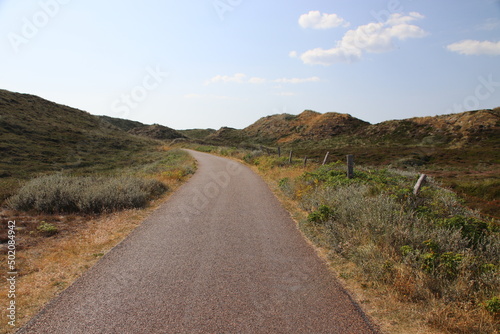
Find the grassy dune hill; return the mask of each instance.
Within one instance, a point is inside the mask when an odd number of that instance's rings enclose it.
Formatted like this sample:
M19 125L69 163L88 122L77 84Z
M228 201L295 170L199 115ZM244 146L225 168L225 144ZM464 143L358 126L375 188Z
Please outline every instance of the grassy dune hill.
M273 115L262 118L243 130L223 128L205 138L207 143L219 145L253 146L265 145L271 147L281 146L284 150L292 150L298 155L319 158L329 151L333 159L342 159L345 154L355 154L363 164L419 167L427 165L454 166L467 169L472 164L492 165L500 163L500 108L474 111L457 114L386 121L378 124L370 124L346 114L330 113L322 114L308 110L296 116L288 114Z
M165 126L155 124L153 125L145 125L140 127L136 127L128 131L128 133L145 137L154 139L163 140L168 140L182 138L186 138L186 136L175 130Z
M352 133L359 128L368 125L369 123L362 121L347 114L329 113L322 114L309 110L307 110L296 116L287 114L275 115L262 118L241 131L246 135L260 142L275 143L288 143L300 140L312 140L316 141L326 139L334 136L348 133Z
M496 217L500 217L500 179L498 175L498 165L500 161L500 108L472 111L456 114L388 121L377 124L370 124L346 114L330 113L322 114L308 110L298 115L283 114L264 117L248 127L241 130L224 128L206 137L205 141L209 144L259 148L264 145L273 150L279 146L286 151L293 150L295 156L307 156L311 159L321 160L326 152L330 152L330 161L343 160L346 154L355 154L357 164L379 166L391 166L399 168L410 168L436 176L439 181L466 196L468 204Z
M124 131L129 131L133 129L145 126L142 122L133 121L125 119L118 118L106 116L97 116L101 119L111 124Z
M178 130L178 132L182 134L191 139L197 140L201 140L205 139L208 136L216 132L216 130L214 129L188 129L184 130Z
M0 93L0 147L3 153L0 165L3 177L22 177L28 174L46 171L55 171L68 168L83 167L93 164L105 164L125 157L131 152L140 150L152 145L153 143L128 134L105 121L84 111L57 104L32 95L13 93L3 90Z
M168 127L159 124L147 125L140 122L106 116L97 116L102 120L113 125L118 128L131 134L153 139L162 140L168 140L182 138L187 138L186 136L178 131Z
M500 107L492 110L480 110L454 114L431 117L421 117L402 120L398 120L388 121L369 126L358 134L362 137L368 137L373 138L379 142L398 142L404 144L430 144L441 145L445 144L454 147L460 147L479 143L490 142L494 144L499 134L500 128Z
M322 114L308 110L298 115L281 114L264 117L242 130L224 128L205 137L207 141L236 143L240 141L249 141L261 144L288 146L298 142L312 141L316 143L325 141L323 146L344 146L354 143L365 146L376 145L424 145L458 147L487 143L498 145L498 139L500 128L500 108L495 109L472 111L463 113L430 117L422 117L400 120L394 120L373 124L360 120L347 114L331 113Z
M222 128L211 134L206 137L205 140L212 143L220 145L224 145L228 143L237 144L244 144L248 141L254 142L256 138L251 138L248 136L241 130L228 127L222 127Z
M139 156L156 149L159 144L151 139L137 137L128 133L104 119L80 110L54 103L33 95L15 93L0 89L0 149L2 156L0 163L0 201L13 194L19 186L19 180L26 180L37 175L69 170L75 173L88 173L103 172L131 165L137 160Z

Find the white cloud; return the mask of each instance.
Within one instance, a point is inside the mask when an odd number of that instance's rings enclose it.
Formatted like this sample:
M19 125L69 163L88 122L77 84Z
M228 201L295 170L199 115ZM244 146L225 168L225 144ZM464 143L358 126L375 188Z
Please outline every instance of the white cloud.
M281 83L287 83L296 84L310 82L318 82L322 80L318 77L314 76L315 77L303 78L283 78L274 80L274 82Z
M404 15L400 13L395 13L391 15L386 23L387 24L393 26L402 24L406 24L415 20L422 19L425 17L421 14L417 12L410 12L407 16Z
M241 83L245 81L246 75L242 73L238 73L232 76L222 75L218 75L205 82L205 86L206 85L213 83L218 83L220 82L227 83L231 82L236 83Z
M222 75L218 75L206 81L205 80L205 85L208 85L214 83L242 83L261 84L266 82L266 79L255 77L254 77L247 79L246 75L242 73L237 73L232 76Z
M303 54L300 57L303 62L307 64L317 64L326 66L341 62L351 63L352 62L360 59L362 55L361 51L355 48L351 49L347 49L346 47L337 47L330 49L326 50L321 48L312 49L307 51Z
M340 17L336 14L329 14L323 13L323 14L319 11L311 11L307 14L302 14L299 19L299 24L302 28L325 29L333 28L341 26L345 27L349 26L349 22Z
M297 58L298 56L298 52L296 51L292 51L289 53L289 57L293 58Z
M469 40L466 40L459 42L448 45L447 48L450 51L465 55L500 55L500 42L483 41Z
M409 24L409 22L422 19L423 15L413 12L406 16L397 13L390 16L386 22L372 23L360 26L355 29L347 31L343 38L337 42L335 47L328 49L318 48L307 51L300 56L301 60L307 64L313 64L330 65L341 62L349 63L360 60L364 53L381 53L390 51L394 49L396 40L405 40L409 38L421 38L428 35L423 29L415 25Z

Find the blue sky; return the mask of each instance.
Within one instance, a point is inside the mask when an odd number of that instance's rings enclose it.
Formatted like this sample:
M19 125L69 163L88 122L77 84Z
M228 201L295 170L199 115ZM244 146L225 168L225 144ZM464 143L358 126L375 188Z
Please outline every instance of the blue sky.
M261 117L282 112L297 114L306 109L318 111L347 113L371 123L417 116L429 116L500 106L500 0L332 0L284 1L242 0L142 1L50 0L30 1L0 0L0 88L35 95L96 114L137 120L148 124L157 123L178 129L193 128L246 127Z

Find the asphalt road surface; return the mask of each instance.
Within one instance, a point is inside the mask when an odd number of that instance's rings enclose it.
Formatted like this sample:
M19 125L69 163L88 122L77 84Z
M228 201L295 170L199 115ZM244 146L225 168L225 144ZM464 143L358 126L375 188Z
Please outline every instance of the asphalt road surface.
M297 333L377 333L376 329L335 279L324 263L297 230L296 225L260 177L244 166L226 159L197 152L190 152L200 163L197 173L125 240L107 254L91 269L60 295L52 301L18 333L54 334L95 333Z

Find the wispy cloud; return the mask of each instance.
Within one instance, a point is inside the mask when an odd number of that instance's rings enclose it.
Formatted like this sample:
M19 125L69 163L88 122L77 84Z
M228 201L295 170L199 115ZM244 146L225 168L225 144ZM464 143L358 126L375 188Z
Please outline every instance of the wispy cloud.
M486 19L483 23L476 26L476 30L483 31L491 31L500 28L500 19L496 18L488 18L490 19Z
M255 77L253 77L248 80L248 83L255 84L262 84L266 82L267 80L263 78Z
M447 48L449 51L456 52L463 55L491 55L496 56L500 55L500 42L485 41L469 40L465 40L460 42L459 42L448 45Z
M301 15L299 19L299 24L302 28L323 29L328 29L337 27L341 26L346 27L351 24L336 14L330 14L322 13L319 11L310 11L309 13Z
M322 80L316 76L304 78L282 78L271 80L265 78L255 77L251 77L249 78L246 74L238 73L231 76L225 75L217 75L210 79L205 81L205 85L216 83L236 83L241 84L245 83L256 84L262 84L270 82L289 84L297 84L311 82L318 82Z
M206 81L205 80L205 85L208 85L214 83L238 83L243 84L241 83L261 84L266 82L266 79L255 77L248 78L245 74L241 73L237 73L232 76L222 75L218 75Z
M274 93L274 95L279 96L287 97L291 96L295 96L297 94L293 92L276 92L278 93Z
M284 83L297 84L311 82L318 82L322 80L319 77L315 76L314 77L304 78L283 78L274 80L274 82L280 83Z
M246 75L242 73L236 73L236 74L232 76L222 75L217 75L210 79L205 82L206 85L213 83L221 83L219 82L226 83L241 83L245 81Z
M358 28L347 31L341 40L337 42L335 47L329 49L317 48L307 51L300 55L300 59L306 64L318 64L327 66L337 63L350 63L361 60L364 53L382 53L392 51L395 47L395 41L399 40L403 41L410 38L421 38L428 35L423 29L410 23L424 18L424 16L416 12L412 12L407 15L396 13L391 15L386 22L371 23L357 27Z
M226 96L222 96L210 94L199 94L191 93L193 94L188 94L184 95L184 98L189 99L201 99L220 100L235 100L237 99L232 97Z

